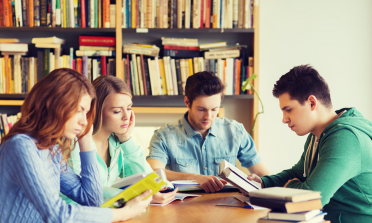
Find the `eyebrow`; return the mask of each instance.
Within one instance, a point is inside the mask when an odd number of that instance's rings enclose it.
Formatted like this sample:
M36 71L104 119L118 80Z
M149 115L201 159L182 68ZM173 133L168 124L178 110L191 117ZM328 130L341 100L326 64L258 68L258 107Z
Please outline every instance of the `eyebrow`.
M197 108L206 109L206 108L199 106L197 106ZM211 109L214 109L221 107L220 106L216 107Z
M111 109L120 108L124 108L122 107L111 107ZM132 103L127 106L128 107L129 107L133 105L133 103Z
M288 109L288 107L290 106L286 106L281 109L282 110Z
M84 111L85 111L84 107L80 105L80 106L83 112Z

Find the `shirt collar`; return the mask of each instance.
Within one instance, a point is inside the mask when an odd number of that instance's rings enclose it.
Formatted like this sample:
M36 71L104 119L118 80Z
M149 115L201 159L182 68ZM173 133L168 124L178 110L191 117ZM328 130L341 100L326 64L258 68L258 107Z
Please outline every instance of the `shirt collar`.
M188 115L188 112L186 112L181 118L181 123L183 126L185 130L187 137L189 138L193 136L198 134L199 133L195 131L189 123L187 119ZM216 119L212 124L211 128L208 131L208 135L210 134L214 136L217 136L217 126L216 128L215 124Z

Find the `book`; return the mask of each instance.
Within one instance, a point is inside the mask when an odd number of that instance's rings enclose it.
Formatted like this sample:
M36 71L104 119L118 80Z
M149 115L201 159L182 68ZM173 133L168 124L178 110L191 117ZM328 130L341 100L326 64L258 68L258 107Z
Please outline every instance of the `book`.
M265 198L275 200L285 201L290 202L297 202L310 200L317 199L321 198L320 193L319 191L315 191L300 189L293 188L275 187L271 187L269 188L265 188L261 190L252 192L249 194L251 198L252 197L261 198Z
M164 206L174 201L181 200L181 201L185 199L185 198L198 197L202 195L194 194L190 194L180 193L176 193L175 198L167 203L162 204L156 203L151 203L151 205L160 206Z
M170 45L187 46L193 46L198 47L198 39L180 38L171 38L161 37L162 43L162 45Z
M116 50L115 47L105 46L79 46L79 50L86 51L114 51Z
M190 58L199 57L199 51L197 50L178 50L168 49L164 49L163 52L163 57L168 56L174 58Z
M44 37L36 38L32 38L31 43L36 44L40 43L42 44L46 43L57 44L62 44L66 41L63 39L59 38L55 36L51 37Z
M270 219L284 220L301 221L306 221L311 219L322 212L320 209L315 209L313 210L289 214L289 213L271 212L269 212L267 218Z
M49 43L36 43L35 46L37 48L55 48L53 49L57 48L61 48L61 44Z
M115 37L111 37L93 36L79 36L79 45L92 46L111 46L115 47Z
M199 51L200 48L196 46L186 46L170 45L164 45L163 47L164 49L179 50L190 50Z
M28 50L28 44L26 43L0 43L0 51L4 51L17 52L27 52Z
M123 46L123 53L131 54L135 54L146 55L155 57L158 56L159 52L160 49L157 46L153 45L152 47L140 46L132 44L127 44Z
M79 57L84 56L115 56L115 51L84 51L78 50L75 52L77 54L75 55Z
M140 172L142 173L139 173L126 177L116 180L111 187L115 188L124 189L129 186L137 182L147 176L148 175L144 172Z
M322 213L317 215L311 219L303 221L289 220L285 220L269 219L268 217L262 218L257 221L257 223L319 223L324 221L324 217L326 214L327 213Z
M200 50L210 49L211 48L224 47L226 46L226 42L216 42L216 43L200 44L199 46Z
M179 190L178 191L182 192L191 191L189 192L205 191L202 188L196 181L192 180L178 180L176 181L171 181L171 182L175 188L176 186ZM235 192L239 190L231 184L227 184L225 185L224 185L223 189L217 192Z
M247 175L232 164L224 160L219 163L219 177L220 177L236 187L244 191L249 194L251 193L249 192L255 191L261 189L261 185L257 182L249 180Z
M15 43L19 42L19 39L11 38L0 38L0 43Z
M236 50L217 51L213 51L207 52L204 53L204 58L207 59L215 59L226 58L230 58L239 57L240 55L240 50L236 49Z
M106 208L104 207L119 208L125 206L125 203L132 199L132 198L136 197L146 191L151 189L152 190L151 195L143 199L147 199L150 196L157 192L166 187L167 183L162 180L159 176L159 175L154 172L152 172L142 179L129 187L101 205L101 207Z
M320 199L298 202L289 202L283 201L264 198L262 198L250 197L250 201L252 205L256 205L258 206L270 208L272 211L277 212L291 213L308 211L316 209L322 209L322 204Z

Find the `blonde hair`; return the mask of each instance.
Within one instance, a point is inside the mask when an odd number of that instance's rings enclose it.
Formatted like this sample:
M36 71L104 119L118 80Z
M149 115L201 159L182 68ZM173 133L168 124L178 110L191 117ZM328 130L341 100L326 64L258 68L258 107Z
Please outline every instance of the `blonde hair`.
M132 98L132 94L130 89L126 83L122 80L116 77L104 75L99 77L95 79L92 83L96 91L97 99L96 108L96 115L93 124L93 134L95 134L101 129L102 125L102 120L103 110L106 104L106 101L109 96L114 94L119 93L127 95L131 98Z

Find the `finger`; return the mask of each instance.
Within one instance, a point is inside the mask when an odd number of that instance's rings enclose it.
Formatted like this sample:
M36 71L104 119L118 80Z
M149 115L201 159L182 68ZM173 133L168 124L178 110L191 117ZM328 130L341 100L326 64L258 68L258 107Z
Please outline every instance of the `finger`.
M218 178L214 176L213 179L215 183L218 187L218 190L221 190L222 189L224 185L220 180L219 178L218 180Z
M219 188L221 187L217 184L217 181L220 181L216 178L217 179L211 178L210 183L213 188L215 191L216 192L222 189L223 188Z
M222 184L226 185L228 182L222 179L219 179L219 180Z
M209 181L205 183L211 193L214 193L216 191L212 185L211 182L210 183Z
M248 176L249 181L250 180L254 180L257 176L256 174L252 174Z
M205 192L209 193L210 191L209 187L205 184L207 183L205 183L199 186L203 187L201 188L204 189Z
M136 197L137 198L140 200L142 200L148 196L151 195L152 191L153 190L148 190L144 192L143 193Z

